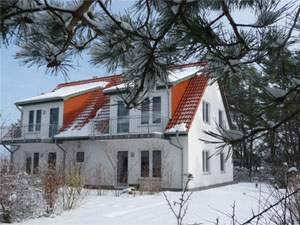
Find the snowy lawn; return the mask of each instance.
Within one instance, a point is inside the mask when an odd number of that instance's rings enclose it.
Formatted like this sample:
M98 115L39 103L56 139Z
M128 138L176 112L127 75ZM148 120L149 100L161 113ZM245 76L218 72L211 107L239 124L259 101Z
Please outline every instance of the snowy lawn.
M60 215L50 218L44 217L36 219L28 220L22 223L15 223L19 225L89 225L91 224L112 225L175 225L176 221L169 208L162 194L148 195L138 195L134 196L125 194L115 198L111 193L104 196L97 196L96 191L90 191L89 195L85 198L84 202L80 206L73 210L64 212ZM220 224L228 224L230 219L224 213L232 214L232 206L235 201L237 217L241 220L251 217L253 211L257 214L258 208L259 188L255 188L255 184L251 183L240 183L202 191L193 192L191 199L188 212L184 222L187 224L193 224L197 223L212 224L207 221L215 221L218 216L220 220ZM180 192L167 192L169 199L178 199ZM267 197L268 188L262 184L262 192L265 192L265 197Z

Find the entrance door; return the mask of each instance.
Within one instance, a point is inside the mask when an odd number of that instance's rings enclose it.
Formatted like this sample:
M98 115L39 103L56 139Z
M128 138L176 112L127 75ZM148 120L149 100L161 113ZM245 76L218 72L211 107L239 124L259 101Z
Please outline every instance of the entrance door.
M54 135L58 133L58 129L59 113L59 108L51 108L50 111L49 132L49 137L53 137Z
M118 158L117 176L118 180L118 185L127 185L128 179L128 151L119 151L117 156Z

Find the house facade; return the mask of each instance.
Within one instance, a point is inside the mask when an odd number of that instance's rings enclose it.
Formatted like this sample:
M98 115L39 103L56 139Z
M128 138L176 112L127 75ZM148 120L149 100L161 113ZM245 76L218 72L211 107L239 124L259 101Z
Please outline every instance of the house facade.
M182 189L187 174L192 174L193 178L189 185L189 189L194 189L233 182L233 169L231 157L227 157L227 151L216 154L216 145L202 142L213 138L203 132L210 131L218 132L218 127L228 128L230 121L224 98L217 83L210 83L209 78L198 72L203 64L196 63L169 68L169 85L162 85L147 94L140 105L132 109L128 109L123 101L122 94L130 90L123 84L121 75L117 75L59 84L52 92L19 101L15 103L21 112L20 124L15 125L1 131L1 144L12 152L12 161L15 167L31 174L38 173L50 165L56 168L66 168L72 164L80 165L87 186L123 187L130 185L135 185L148 180L158 181L163 189Z

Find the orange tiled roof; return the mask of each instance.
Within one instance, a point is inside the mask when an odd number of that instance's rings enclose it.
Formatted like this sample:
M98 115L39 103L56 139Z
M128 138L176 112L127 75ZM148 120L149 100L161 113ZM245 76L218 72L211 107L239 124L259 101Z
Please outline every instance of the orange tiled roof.
M185 123L188 131L192 122L202 97L206 87L208 83L208 76L202 75L196 75L190 79L189 83L172 117L167 125L166 129L169 129L175 126L180 124Z

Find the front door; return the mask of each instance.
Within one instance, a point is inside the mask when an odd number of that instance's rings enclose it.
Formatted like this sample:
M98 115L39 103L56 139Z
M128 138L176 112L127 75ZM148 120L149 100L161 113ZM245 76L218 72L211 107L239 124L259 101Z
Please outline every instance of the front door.
M128 179L128 151L119 151L117 156L118 158L117 176L118 180L118 185L127 185Z

